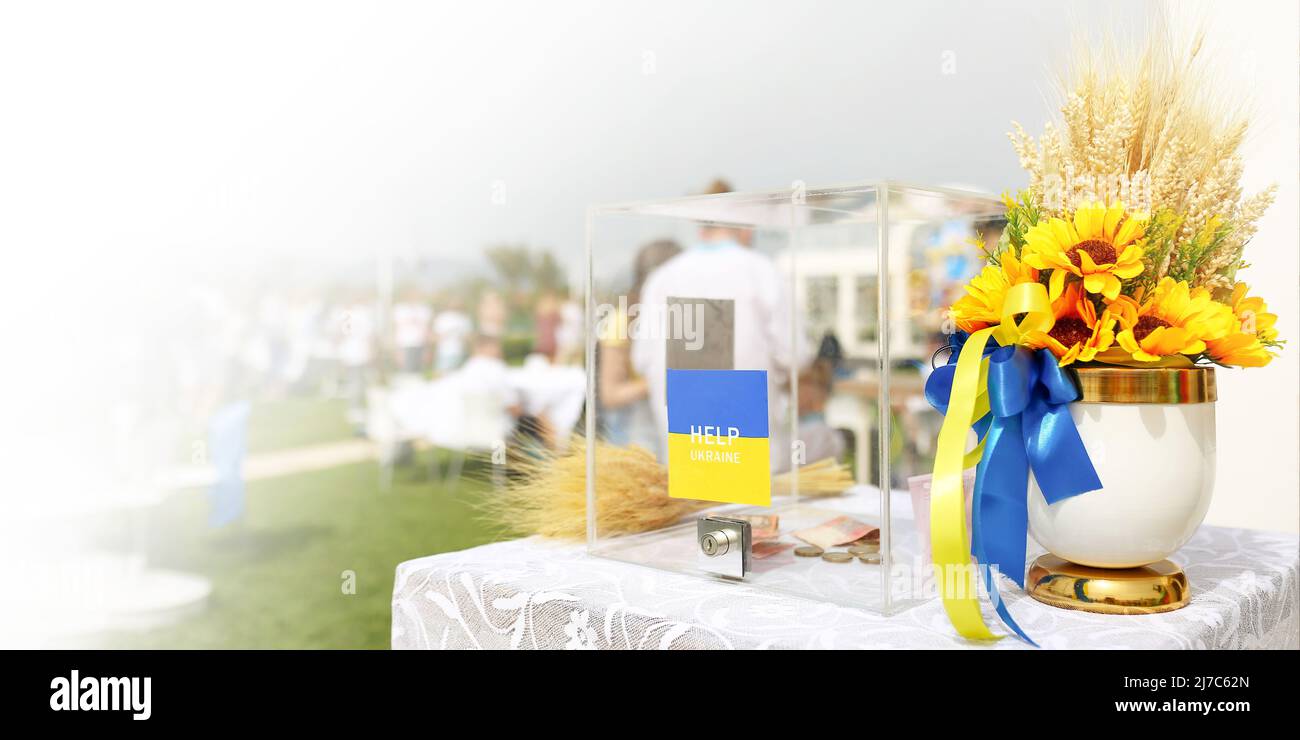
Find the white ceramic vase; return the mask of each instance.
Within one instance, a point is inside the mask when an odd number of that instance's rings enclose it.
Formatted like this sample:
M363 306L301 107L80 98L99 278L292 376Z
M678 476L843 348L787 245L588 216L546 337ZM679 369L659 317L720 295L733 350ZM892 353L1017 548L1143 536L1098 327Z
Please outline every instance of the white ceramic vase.
M1071 414L1104 488L1048 505L1031 474L1028 497L1029 531L1048 552L1080 565L1105 568L1127 568L1143 566L1166 559L1190 539L1208 511L1214 483L1216 445L1214 404L1216 393L1213 368L1165 369L1079 368L1081 400L1070 405Z

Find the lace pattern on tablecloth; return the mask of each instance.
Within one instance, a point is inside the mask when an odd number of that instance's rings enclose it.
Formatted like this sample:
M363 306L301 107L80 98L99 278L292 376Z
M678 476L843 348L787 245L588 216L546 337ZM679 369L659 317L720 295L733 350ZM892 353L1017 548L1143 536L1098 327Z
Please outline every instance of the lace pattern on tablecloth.
M392 605L392 647L402 649L461 648L518 649L944 648L1021 649L1027 646L1013 638L988 644L969 642L955 635L936 599L890 617L733 584L588 556L583 547L528 538L418 559L398 565ZM1108 617L1039 605L1013 586L1002 589L1019 624L1045 648L1300 648L1297 567L1300 555L1295 535L1203 526L1174 559L1184 564L1192 589L1192 603L1184 609L1160 615ZM991 613L985 619L1000 627Z

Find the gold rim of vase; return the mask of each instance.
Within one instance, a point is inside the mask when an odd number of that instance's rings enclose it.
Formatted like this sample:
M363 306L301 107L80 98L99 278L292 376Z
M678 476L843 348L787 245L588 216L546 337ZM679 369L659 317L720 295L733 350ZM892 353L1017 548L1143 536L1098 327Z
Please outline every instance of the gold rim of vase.
M1075 369L1081 393L1080 402L1089 403L1150 404L1189 404L1214 402L1218 399L1214 367L1170 368L1079 367Z
M1076 564L1046 553L1033 562L1027 576L1027 592L1035 600L1055 607L1096 613L1137 615L1162 613L1182 608L1190 602L1190 592L1184 571L1172 562L1165 560L1142 567L1122 569L1093 568Z

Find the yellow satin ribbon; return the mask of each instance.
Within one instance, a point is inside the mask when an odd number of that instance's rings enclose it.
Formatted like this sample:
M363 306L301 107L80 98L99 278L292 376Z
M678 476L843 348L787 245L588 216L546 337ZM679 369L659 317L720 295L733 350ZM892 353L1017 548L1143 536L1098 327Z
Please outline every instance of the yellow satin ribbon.
M1048 332L1055 323L1046 287L1039 283L1024 283L1010 288L1003 305L1000 324L973 332L961 349L956 366L947 411L939 433L931 489L931 541L936 580L949 620L963 637L975 639L1000 639L985 624L980 609L975 568L971 562L966 524L963 470L978 464L983 448L982 442L969 452L965 451L967 434L973 423L989 412L987 385L988 362L982 355L990 337L1004 347L1021 343L1025 334L1035 331Z

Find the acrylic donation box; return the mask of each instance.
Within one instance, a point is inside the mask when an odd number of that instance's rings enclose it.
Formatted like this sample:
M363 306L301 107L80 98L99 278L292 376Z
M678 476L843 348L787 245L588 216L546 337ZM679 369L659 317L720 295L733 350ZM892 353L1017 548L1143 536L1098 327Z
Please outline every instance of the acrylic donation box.
M963 191L884 182L832 187L697 196L590 208L587 239L587 542L594 555L891 614L935 594L928 575L928 479L942 415L925 400L924 383L933 365L945 362L951 323L945 313L997 244L1004 225L1002 204L997 198Z

